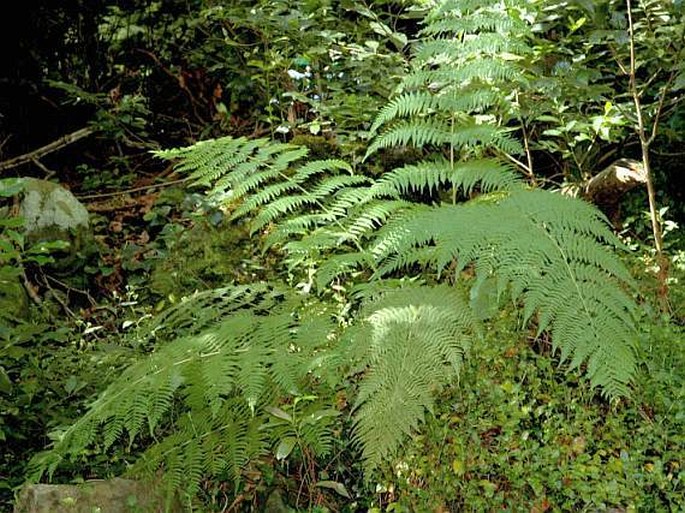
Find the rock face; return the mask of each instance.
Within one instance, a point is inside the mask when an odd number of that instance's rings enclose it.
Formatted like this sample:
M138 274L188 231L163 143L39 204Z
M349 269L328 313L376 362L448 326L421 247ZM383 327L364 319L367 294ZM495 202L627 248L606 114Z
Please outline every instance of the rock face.
M169 509L165 509L166 505L160 490L156 490L153 486L136 481L116 478L111 480L93 481L78 485L52 485L40 484L26 485L20 493L13 513L166 513L182 513L183 509L177 504L170 505Z
M77 230L83 227L87 228L89 223L89 213L73 194L56 183L30 178L25 178L24 198L21 204L20 215L24 220L27 235L32 238L45 232Z
M63 253L54 255L56 262L51 266L53 271L65 273L70 273L81 268L87 259L96 252L93 235L89 227L89 214L87 210L71 192L53 182L31 178L23 178L24 185L18 214L24 220L24 230L26 241L30 244L44 242L65 241L69 243L69 248Z

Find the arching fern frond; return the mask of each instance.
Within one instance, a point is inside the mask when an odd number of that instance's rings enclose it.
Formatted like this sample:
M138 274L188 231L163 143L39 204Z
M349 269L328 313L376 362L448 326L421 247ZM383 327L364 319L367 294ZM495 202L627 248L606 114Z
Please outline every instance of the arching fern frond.
M448 144L456 150L462 150L485 145L497 148L506 153L518 153L521 148L520 143L509 136L506 132L491 125L486 124L464 123L454 127L429 120L414 120L410 121L401 121L375 139L368 149L367 156L383 148L402 146L422 147L431 145L436 146Z
M267 298L261 306L259 296L251 295L255 301L252 310L242 309L243 302L249 293L243 290L234 296L239 304L233 314L218 319L199 333L180 337L167 343L126 370L92 405L86 415L64 432L51 450L33 461L35 477L46 471L51 474L62 460L81 453L96 443L105 451L124 435L131 441L153 437L160 440L141 455L131 472L147 469L148 476L163 467L169 489L193 494L203 477L223 473L233 479L239 479L245 463L268 451L272 442L269 432L264 430L266 407L283 397L299 393L301 388L309 387L311 358L330 344L329 336L337 328L327 309L308 304L302 315L296 314L304 308L302 296L283 297L275 304ZM193 304L174 307L194 312ZM268 315L260 311L260 306L268 307ZM171 422L175 428L167 432ZM176 318L184 317L177 312Z
M510 285L514 298L523 300L525 318L531 318L536 311L538 331L549 330L562 359L575 368L586 364L590 382L608 396L625 396L636 369L635 350L635 304L623 290L633 282L621 261L606 243L616 241L598 211L584 202L542 191L513 190L505 195L498 194L492 202L415 208L380 230L371 250L377 259L379 275L392 273L415 264L431 267L440 273L448 268L455 273L473 263L484 272L491 272Z
M445 159L430 161L424 161L414 165L407 165L384 174L373 187L390 193L405 194L411 191L436 191L447 186L461 189L465 195L469 195L477 184L482 192L490 192L496 190L508 190L520 183L509 167L495 160L486 159L465 161L454 164Z

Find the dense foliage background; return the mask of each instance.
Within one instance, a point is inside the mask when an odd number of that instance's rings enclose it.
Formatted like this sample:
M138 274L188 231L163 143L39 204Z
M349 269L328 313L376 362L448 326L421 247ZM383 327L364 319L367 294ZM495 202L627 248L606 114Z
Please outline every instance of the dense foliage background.
M30 0L5 11L0 82L0 444L0 511L11 511L16 492L28 478L72 482L166 469L170 486L190 475L181 500L196 511L476 511L682 511L685 492L685 347L683 343L685 256L682 158L685 154L685 3L678 1L360 1L332 0L46 2ZM612 350L630 349L629 364L612 366L554 326L563 312L552 305L570 302L563 290L530 299L536 285L510 264L519 257L543 276L556 260L535 245L536 231L503 234L522 206L531 205L531 216L576 252L562 262L586 268L596 304L623 305L626 323L605 340ZM111 416L104 439L92 432L73 442L71 425L96 414L122 379L145 379L147 361L181 367L182 351L215 329L219 340L241 332L262 344L258 360L223 361L212 371L189 366L159 401L125 403L121 426ZM21 196L15 177L46 178L71 190L90 212L92 239L84 245L29 240L12 214ZM384 428L369 397L382 396L396 369L378 364L401 350L418 351L401 338L408 332L423 343L445 344L425 383L408 386L405 417L389 407ZM215 422L218 409L236 414L234 440L241 440L224 468L201 453L194 467L183 453L174 463L159 455L194 431L191 412ZM629 191L596 201L584 194L591 179L619 159L634 159L648 177ZM367 350L381 333L396 331L381 315L403 307L411 308L390 321L409 325L373 356ZM560 193L573 191L602 211L564 203ZM459 225L474 210L507 216ZM166 152L223 136L218 145ZM435 254L443 245L457 247L449 260ZM281 355L278 342L292 335L294 341ZM519 189L538 194L515 203ZM484 244L514 256L488 255ZM605 322L597 305L588 315ZM404 238L402 227L420 227ZM52 152L35 151L56 141Z

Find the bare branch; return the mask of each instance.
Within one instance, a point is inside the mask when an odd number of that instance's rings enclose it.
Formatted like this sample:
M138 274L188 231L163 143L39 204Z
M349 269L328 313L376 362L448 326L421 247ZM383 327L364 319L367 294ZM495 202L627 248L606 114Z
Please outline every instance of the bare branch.
M90 135L95 132L95 128L85 127L66 135L48 144L28 153L0 162L0 171L16 167L31 162L35 161L48 154L58 150Z

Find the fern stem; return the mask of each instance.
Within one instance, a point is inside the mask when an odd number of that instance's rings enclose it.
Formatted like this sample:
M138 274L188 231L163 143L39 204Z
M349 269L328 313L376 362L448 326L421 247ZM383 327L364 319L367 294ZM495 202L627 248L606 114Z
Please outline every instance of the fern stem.
M453 140L454 136L454 132L455 116L452 112L450 123L450 132L451 132L449 153L450 165L450 171L454 174L454 163L455 157L454 142ZM456 206L457 192L457 188L455 183L453 181L452 188L452 204Z

